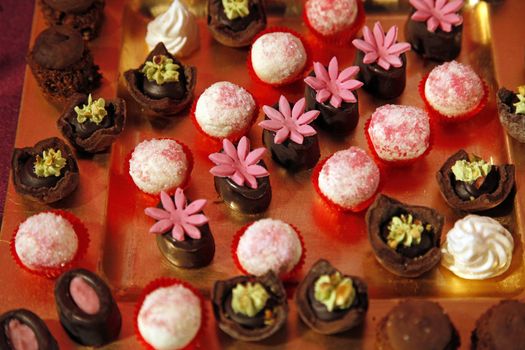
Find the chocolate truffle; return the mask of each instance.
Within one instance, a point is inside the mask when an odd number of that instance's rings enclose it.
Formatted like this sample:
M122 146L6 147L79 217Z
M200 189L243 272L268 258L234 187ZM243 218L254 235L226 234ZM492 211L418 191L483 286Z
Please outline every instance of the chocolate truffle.
M304 13L307 25L316 35L326 40L348 40L356 31L360 21L358 15L360 8L358 4L358 0L306 0L304 7Z
M380 194L367 211L366 218L368 237L373 251L379 263L390 272L398 276L412 278L418 277L430 270L439 263L441 256L440 245L441 233L444 221L444 217L435 210L427 207L409 205Z
M0 327L3 329L0 332L0 348L6 350L30 349L41 350L59 350L57 342L47 327L44 321L38 316L32 312L26 309L16 309L6 312L0 316Z
M323 334L336 334L353 328L363 323L368 309L368 302L367 285L363 280L357 277L345 275L332 266L328 261L321 259L316 262L303 280L298 286L295 296L298 312L303 321L316 332Z
M70 148L62 140L53 137L40 141L32 147L19 148L15 148L12 159L13 183L17 192L36 200L46 203L51 203L56 202L68 196L76 189L79 183L79 171L77 163Z
M283 284L273 272L270 271L259 277L251 276L240 276L227 280L215 282L211 296L214 315L220 329L235 339L246 341L258 341L270 337L285 325L288 312L287 297Z
M509 135L521 143L525 143L525 86L520 86L517 93L516 93L505 88L499 88L497 95L497 104L500 122L506 130Z
M121 314L108 286L99 276L85 269L74 269L66 272L60 276L56 282L54 292L58 315L61 323L68 335L77 343L88 346L101 346L110 343L118 338L121 327Z
M75 147L79 150L90 153L96 153L106 151L120 134L124 127L126 116L126 105L124 100L120 98L106 101L103 98L93 99L91 95L87 96L83 94L75 94L68 100L65 108L61 116L57 121L57 126L65 138Z
M54 102L61 104L68 98L76 93L89 93L99 86L101 75L98 71L99 67L94 64L92 55L89 49L78 32L67 26L53 26L40 33L27 57L27 61L45 97Z
M265 29L267 24L264 1L260 0L208 0L207 5L207 21L208 27L214 39L225 46L236 47L241 47L250 45L254 37L261 31Z

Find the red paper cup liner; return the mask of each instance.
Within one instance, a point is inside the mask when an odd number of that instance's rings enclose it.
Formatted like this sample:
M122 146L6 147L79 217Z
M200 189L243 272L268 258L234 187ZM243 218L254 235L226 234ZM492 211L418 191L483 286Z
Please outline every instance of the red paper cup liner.
M16 252L15 241L20 225L15 230L12 238L10 242L10 252L16 264L24 270L30 273L50 279L54 279L66 271L78 265L79 261L85 256L90 240L87 229L81 221L81 220L69 212L61 210L48 210L41 213L50 213L61 216L69 222L73 227L78 239L78 249L72 260L63 266L57 267L41 267L33 269L25 265L21 260Z
M314 169L312 175L312 180L315 190L321 198L330 208L339 212L352 212L357 213L362 211L368 208L373 202L377 194L380 190L381 182L373 195L368 199L360 203L355 206L350 208L346 208L332 201L323 193L319 187L318 181L321 170L326 162L332 156L330 156L317 163ZM380 170L380 179L381 177L381 167Z
M436 120L443 123L454 123L468 120L472 118L481 112L485 107L488 101L489 89L485 81L482 80L483 88L483 96L481 100L477 106L472 110L464 114L451 117L442 114L433 108L427 99L425 95L425 85L427 80L430 72L423 77L418 86L418 90L420 95L431 118L431 119Z
M144 289L136 305L134 312L134 328L135 334L139 342L148 350L155 350L155 348L148 343L142 336L139 330L138 323L138 317L140 310L147 295L159 288L172 286L177 284L181 285L190 290L199 298L201 309L201 325L194 338L190 343L182 349L187 350L194 349L199 347L199 338L203 336L205 327L207 320L207 315L203 297L197 289L187 282L173 278L159 278L150 282Z
M324 43L333 44L337 44L341 45L349 42L354 38L357 33L364 25L366 20L364 6L362 1L358 0L356 1L358 9L356 17L353 23L347 28L342 31L335 34L329 35L324 35L317 31L312 25L306 15L306 0L303 9L303 19L307 26L314 35L315 36Z
M299 74L284 81L279 83L269 83L261 80L254 71L251 59L251 48L248 54L247 59L247 65L249 74L253 81L268 86L278 87L290 84L304 78L308 75L312 68L312 51L308 43L303 36L292 30L288 28L284 27L271 27L261 32L254 38L254 42L263 35L271 33L280 32L284 32L292 34L300 39L305 49L307 57L304 68Z
M281 280L285 281L289 281L294 279L298 274L304 264L306 254L306 250L303 237L300 231L295 225L289 224L295 231L300 241L302 252L300 259L291 271L281 276L279 276ZM233 259L236 266L243 274L250 275L242 266L238 258L237 254L237 250L240 239L245 232L252 223L251 223L244 226L234 235L231 247L231 254Z
M411 159L395 160L386 160L381 158L376 151L371 139L368 131L371 120L371 117L365 122L364 131L365 137L369 148L374 160L378 163L380 167L398 167L409 166L415 163L428 155L432 148L434 139L433 132L436 129L433 126L433 121L430 117L429 124L430 131L429 140L429 145L425 151L420 155L416 157Z

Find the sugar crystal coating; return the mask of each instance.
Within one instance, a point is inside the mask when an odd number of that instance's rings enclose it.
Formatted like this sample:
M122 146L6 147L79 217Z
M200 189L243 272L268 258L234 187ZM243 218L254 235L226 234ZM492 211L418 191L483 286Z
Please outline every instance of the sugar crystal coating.
M357 0L308 0L305 5L306 15L311 26L318 32L323 35L331 35L336 34L350 27L354 22L358 14Z

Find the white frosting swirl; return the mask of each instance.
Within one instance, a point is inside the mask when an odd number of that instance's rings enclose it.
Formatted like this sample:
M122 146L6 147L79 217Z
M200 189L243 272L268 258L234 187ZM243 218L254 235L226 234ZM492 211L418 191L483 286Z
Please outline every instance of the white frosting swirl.
M490 278L503 274L510 266L514 246L514 242L511 234L497 221L489 217L473 215L469 215L464 218L456 222L454 226L447 234L446 240L442 247L443 258L441 264L458 276L467 279L474 279L478 280Z
M179 0L174 0L166 12L158 16L148 24L147 29L146 41L151 51L159 42L163 42L169 52L175 56L182 57L187 56L199 48L199 29L194 16Z

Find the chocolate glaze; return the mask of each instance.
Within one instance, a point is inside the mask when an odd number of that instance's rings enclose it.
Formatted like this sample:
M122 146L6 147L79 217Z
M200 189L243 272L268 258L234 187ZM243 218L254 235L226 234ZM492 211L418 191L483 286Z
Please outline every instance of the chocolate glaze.
M103 280L95 274L87 270L81 269L76 269L63 273L56 282L54 292L58 315L61 323L68 335L77 343L88 346L100 346L116 340L119 335L121 327L121 314L109 288ZM97 314L91 315L85 313L74 302L70 294L70 284L72 279L77 276L83 278L94 290L99 298L100 304L100 309Z
M48 69L64 69L79 61L83 56L85 45L80 34L67 26L54 26L45 30L38 35L32 50L32 55L35 62L41 66Z
M32 312L26 309L16 309L6 312L0 316L0 349L7 350L13 349L9 339L5 331L9 322L13 319L17 319L18 321L31 328L35 335L38 345L38 350L58 350L59 348L57 342L47 327L44 321L38 316Z
M497 103L499 118L501 123L504 127L508 134L520 142L525 144L525 115L521 114L516 114L516 109L514 104L520 100L516 97L516 93L503 87L498 90L497 97Z
M231 290L224 302L224 308L228 317L232 320L237 323L241 326L249 329L262 328L265 326L265 310L272 310L273 308L272 304L275 304L271 298L268 299L266 303L266 307L259 312L255 316L251 317L235 312L232 307L232 300L233 294Z
M93 4L96 0L42 0L49 6L56 10L61 11L67 13L71 13L80 14L87 11Z
M282 283L274 272L271 271L259 277L251 276L239 276L227 280L215 282L211 296L214 315L220 329L235 339L246 341L257 341L265 339L271 336L285 325L288 312L288 308L286 292ZM259 327L246 326L233 319L227 309L227 301L229 297L231 309L231 296L232 290L238 283L259 282L270 295L267 305L272 308L273 321L269 324Z
M172 99L179 100L183 99L186 93L186 81L182 67L178 69L179 73L179 81L175 82L165 83L161 85L158 84L154 81L149 81L143 74L142 79L142 90L145 94L153 99L161 99L167 97Z
M28 157L24 164L23 169L20 174L21 174L21 181L25 184L29 186L37 188L40 187L53 187L63 176L63 172L58 176L51 176L45 177L37 176L34 171L34 165L36 161L36 155L34 156Z
M439 263L441 257L440 244L441 233L444 222L444 217L435 210L431 208L420 206L414 206L403 203L382 194L379 194L366 213L366 221L368 233L368 237L378 262L386 269L397 276L412 278L418 277L431 269ZM392 217L404 213L409 213L416 219L426 224L430 224L432 228L431 234L427 235L431 240L431 247L427 250L428 242L422 240L419 249L398 251L393 249L388 246L384 237L384 228L390 221ZM410 255L416 255L412 258Z
M460 181L456 181L453 174L450 176L453 176L454 185L454 189L457 195L463 200L470 200L471 197L476 198L485 193L490 193L494 191L497 187L499 182L499 174L493 167L486 177L482 177L478 178L475 182L471 184L467 182Z
M396 249L396 252L408 258L415 258L423 255L431 249L434 245L434 232L432 229L430 232L425 230L422 234L420 244L414 244L408 247L404 246L403 244L399 244ZM381 231L381 236L384 242L387 243L387 238L389 233L388 226L390 222L391 218L382 225ZM405 211L399 210L398 212L393 214L392 217L397 216L411 214ZM423 226L426 226L427 222L423 222Z
M249 12L248 16L244 17L239 17L235 19L231 20L227 18L222 1L222 0L215 2L218 4L213 6L219 6L218 13L219 17L218 20L221 25L233 32L239 32L245 30L249 25L252 21L256 21L260 19L260 15L258 6L253 2L249 2Z

